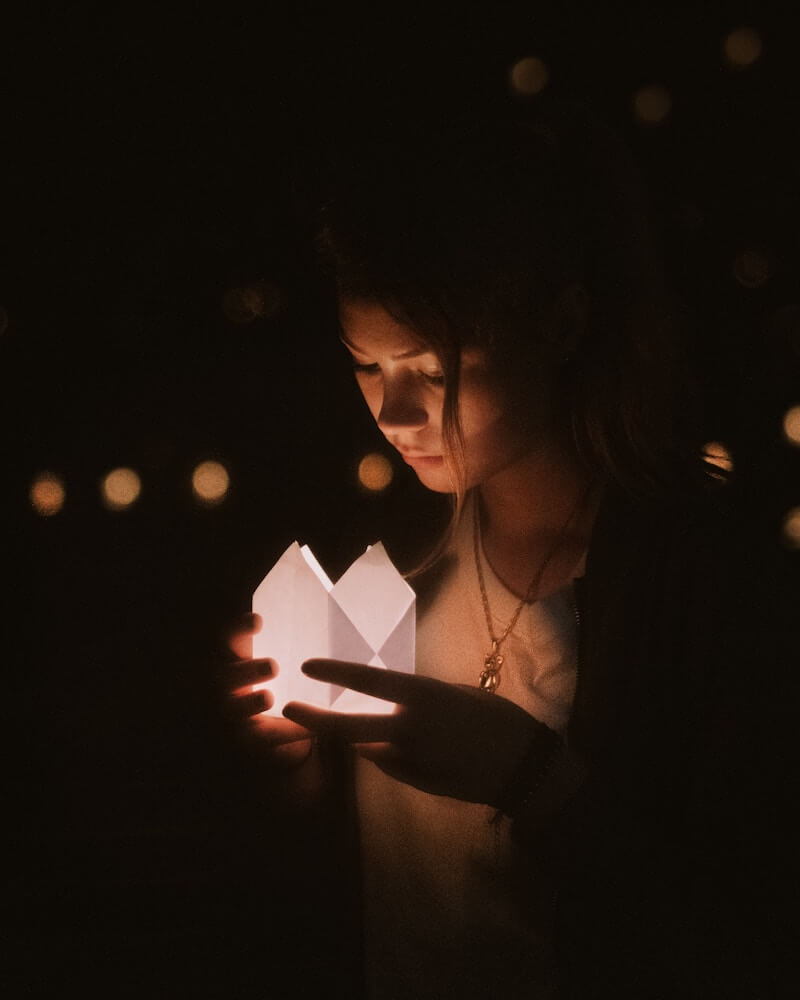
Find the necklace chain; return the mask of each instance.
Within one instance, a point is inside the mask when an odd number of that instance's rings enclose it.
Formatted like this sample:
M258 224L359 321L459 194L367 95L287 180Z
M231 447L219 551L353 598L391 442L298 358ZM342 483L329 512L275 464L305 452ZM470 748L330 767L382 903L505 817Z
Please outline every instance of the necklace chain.
M583 504L589 490L588 485L579 498L557 535L555 541L537 570L523 597L520 601L501 635L496 637L492 624L492 618L480 556L481 542L481 533L478 497L474 498L473 513L473 543L476 568L485 618L491 642L491 650L486 654L482 671L479 677L478 685L480 689L489 693L495 693L500 683L500 673L505 659L500 650L502 645L517 624L525 604L533 600L538 590L544 573L552 558L560 547L567 530Z

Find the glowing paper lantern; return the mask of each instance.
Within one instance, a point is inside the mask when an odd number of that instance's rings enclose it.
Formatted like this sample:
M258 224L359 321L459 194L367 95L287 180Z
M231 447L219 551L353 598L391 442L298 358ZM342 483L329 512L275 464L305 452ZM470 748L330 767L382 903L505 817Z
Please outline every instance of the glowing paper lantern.
M269 714L279 715L287 701L296 700L339 711L389 713L395 704L305 677L300 667L309 658L332 658L414 673L415 620L415 594L395 568L381 543L368 547L334 585L307 546L290 545L253 594L252 610L262 618L262 628L253 638L253 657L272 657L279 665L278 677L268 684L275 700Z

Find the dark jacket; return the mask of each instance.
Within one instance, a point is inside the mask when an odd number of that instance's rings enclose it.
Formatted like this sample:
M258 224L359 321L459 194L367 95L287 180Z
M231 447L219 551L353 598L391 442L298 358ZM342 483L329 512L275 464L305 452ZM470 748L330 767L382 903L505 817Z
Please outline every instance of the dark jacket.
M568 744L585 759L589 775L580 790L531 842L531 849L551 852L557 874L557 928L565 998L781 997L800 994L800 982L791 967L800 940L796 918L797 868L789 815L797 784L796 736L800 655L800 605L796 556L780 548L779 526L757 527L729 486L696 497L643 502L609 494L599 514L578 599L582 619L577 692L568 730Z

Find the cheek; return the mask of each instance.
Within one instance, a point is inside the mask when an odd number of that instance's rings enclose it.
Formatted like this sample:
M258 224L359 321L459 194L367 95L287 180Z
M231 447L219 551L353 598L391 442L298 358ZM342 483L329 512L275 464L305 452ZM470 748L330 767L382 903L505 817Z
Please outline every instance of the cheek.
M483 385L478 390L464 394L461 407L461 423L465 441L467 462L476 466L497 461L504 462L527 449L529 440L518 415L505 405L501 394L492 391Z
M383 395L382 386L375 381L364 379L359 379L358 382L359 389L366 404L376 422L381 408Z
M482 383L464 385L460 394L459 405L459 418L465 441L477 444L494 440L501 436L505 421L505 412L499 394L491 391L490 387Z

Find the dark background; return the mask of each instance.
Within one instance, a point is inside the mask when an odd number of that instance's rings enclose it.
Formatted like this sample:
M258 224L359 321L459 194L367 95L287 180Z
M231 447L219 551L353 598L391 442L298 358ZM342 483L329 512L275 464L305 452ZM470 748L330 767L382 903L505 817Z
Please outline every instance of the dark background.
M330 992L347 972L334 927L305 909L311 891L297 861L332 850L325 829L296 821L276 805L273 784L235 741L223 709L226 638L262 576L292 539L308 542L334 577L370 542L382 537L401 560L420 524L432 532L439 518L404 467L384 493L370 494L358 486L355 469L368 450L386 451L352 385L315 272L309 241L309 201L325 146L406 117L559 97L583 99L625 136L647 180L667 266L691 318L693 359L705 390L707 438L726 442L754 513L777 538L785 511L800 502L798 455L781 437L781 415L800 398L796 118L798 34L789 17L760 4L640 5L623 14L565 5L493 5L475 14L456 4L449 14L385 8L366 20L345 9L245 12L241 9L153 11L58 4L6 24L3 41L2 198L3 268L0 299L0 432L3 442L2 486L7 807L14 995L48 995L71 982L112 995L270 996L277 968L303 961L293 938L299 917L313 943L308 962L330 968ZM100 502L99 481L117 466L132 466L142 478L142 496L126 511L110 511ZM225 464L232 482L224 502L205 508L191 495L191 471L209 457ZM508 67L528 54L545 59L551 76L542 99L510 94ZM764 50L752 67L733 69L722 56L723 37L742 24L758 30ZM641 125L632 111L635 91L654 82L669 89L673 108L661 125ZM45 470L63 477L65 507L50 518L35 513L28 498L32 481ZM243 322L225 295L260 281L277 290L277 306ZM758 253L756 273L736 259Z

